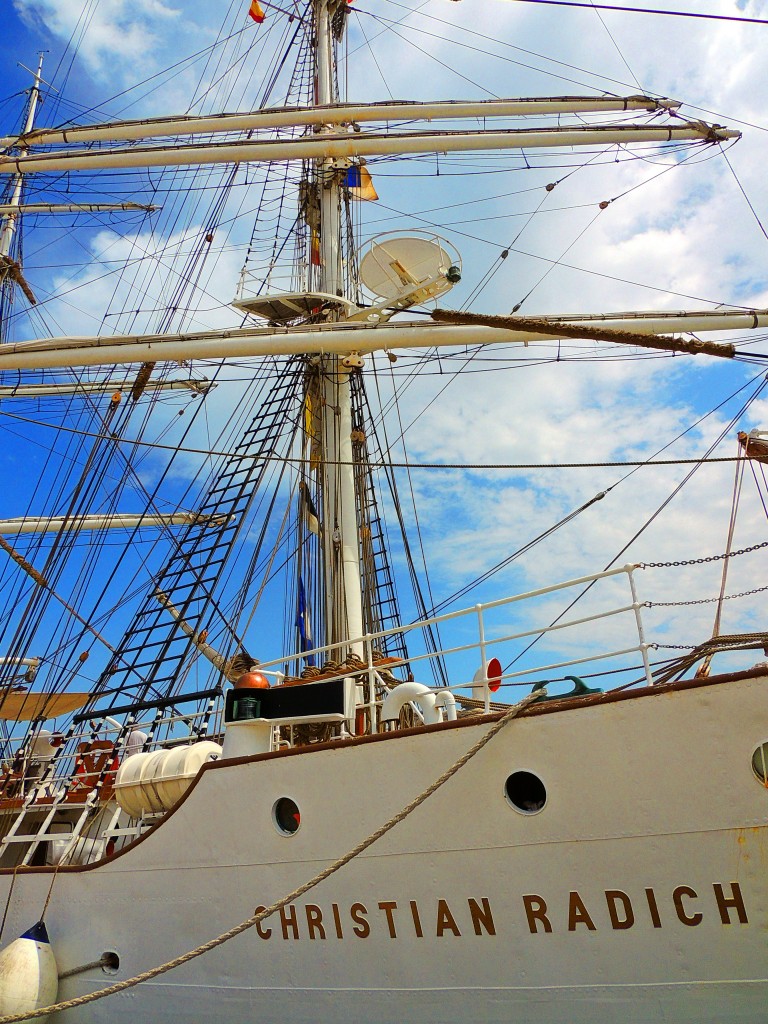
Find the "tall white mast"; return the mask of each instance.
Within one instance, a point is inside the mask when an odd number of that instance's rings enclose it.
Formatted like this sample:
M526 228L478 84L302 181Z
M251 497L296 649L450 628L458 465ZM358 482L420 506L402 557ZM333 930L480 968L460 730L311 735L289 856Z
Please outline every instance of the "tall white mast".
M343 642L363 635L363 622L358 527L352 442L351 401L349 372L338 355L330 355L323 362L324 483L323 492L325 530L324 545L327 596L326 600L327 642ZM323 292L342 297L344 293L344 276L342 272L339 164L333 157L326 157L316 162L320 197L320 287ZM334 49L328 0L316 0L316 61L317 103L322 106L337 103ZM336 127L327 124L320 132L335 133ZM353 644L350 649L362 655L361 644Z
M4 280L10 272L10 250L15 232L19 206L22 201L22 188L24 181L24 174L17 170L12 179L10 198L6 210L2 218L2 229L0 233L0 282ZM43 55L41 52L34 84L30 90L30 102L24 128L24 134L31 132L35 121L35 116L40 98L40 84L43 72ZM19 146L19 156L27 156L28 146Z

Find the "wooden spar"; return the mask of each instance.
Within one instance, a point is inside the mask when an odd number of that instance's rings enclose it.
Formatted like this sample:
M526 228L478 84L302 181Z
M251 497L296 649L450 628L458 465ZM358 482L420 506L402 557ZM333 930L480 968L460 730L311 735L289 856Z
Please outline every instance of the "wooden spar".
M389 101L367 104L333 103L304 107L267 108L251 112L193 116L186 115L111 122L103 124L72 126L62 129L41 128L18 136L0 138L1 147L118 141L219 132L251 131L314 125L332 125L407 120L505 117L638 110L654 111L679 109L680 101L635 95L624 97L543 97L464 101Z
M737 435L740 446L743 448L745 457L749 459L763 463L768 465L768 432L759 430L754 430L749 433L741 431Z
M125 202L121 203L42 203L0 204L0 215L15 214L41 214L109 212L113 211L122 212L155 212L163 208L157 205Z
M37 585L44 589L51 590L50 585L48 581L33 565L0 535L0 547L10 556Z
M4 534L39 534L64 530L81 531L112 529L131 530L144 527L164 527L195 524L217 526L227 517L204 515L193 512L162 514L138 513L119 513L103 515L91 515L34 517L30 516L18 518L0 519L0 537Z
M55 591L49 582L33 565L0 535L0 548L6 552L38 586L47 591L79 622L97 639L107 647L114 654L116 649L68 603Z
M31 305L37 305L37 300L24 276L19 262L4 254L0 254L0 274L3 271L7 272L8 276L18 284Z
M256 663L246 655L242 656L243 664L239 664L237 655L231 658L226 658L211 645L207 643L207 630L202 630L198 633L183 617L179 611L172 603L168 595L158 587L154 592L155 597L162 607L166 609L179 626L182 631L191 641L197 650L219 671L231 682L235 682L239 676L255 667Z
M125 390L131 387L131 382L123 380L110 380L102 382L53 383L0 385L0 399L19 398L34 398L83 394L103 395ZM160 381L151 381L145 385L145 390L163 391L168 390L186 390L198 395L204 395L218 386L215 382L203 378L195 379Z
M465 313L456 311L436 309L432 313L432 318L437 322L469 326L474 325L538 333L553 338L560 337L604 341L674 352L678 351L690 354L704 354L725 358L733 358L737 351L733 344L683 339L636 333L600 326L582 326L562 321L513 316L508 317Z
M126 148L58 150L31 155L25 154L0 156L0 173L24 174L42 172L170 166L191 166L204 164L335 159L436 153L509 151L522 149L600 145L622 145L641 142L662 144L683 141L714 143L740 137L740 132L712 126L699 120L666 126L612 125L540 129L511 129L491 131L418 131L402 133L353 133L318 134L280 140L244 139L212 143L191 142L167 145L131 146Z
M0 370L122 364L142 362L253 357L288 354L367 353L414 348L477 346L488 344L526 344L559 337L555 324L562 326L563 320L540 320L547 327L534 332L519 326L523 318L511 318L515 328L487 327L480 325L403 322L371 325L354 322L308 325L297 328L247 327L167 334L76 337L32 340L5 344L0 349ZM635 315L613 314L598 317L576 316L566 322L589 332L586 337L595 337L595 331L625 329L633 338L677 332L745 331L768 328L768 310L703 311L647 313Z

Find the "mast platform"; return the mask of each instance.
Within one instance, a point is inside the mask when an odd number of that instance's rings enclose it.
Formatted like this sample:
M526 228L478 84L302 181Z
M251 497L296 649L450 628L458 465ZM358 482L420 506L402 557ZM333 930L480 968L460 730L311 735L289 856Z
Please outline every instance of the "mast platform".
M236 299L230 304L235 308L254 316L279 324L286 324L299 319L303 319L319 314L324 308L343 307L348 315L358 309L357 305L348 299L324 291L300 292L277 292Z

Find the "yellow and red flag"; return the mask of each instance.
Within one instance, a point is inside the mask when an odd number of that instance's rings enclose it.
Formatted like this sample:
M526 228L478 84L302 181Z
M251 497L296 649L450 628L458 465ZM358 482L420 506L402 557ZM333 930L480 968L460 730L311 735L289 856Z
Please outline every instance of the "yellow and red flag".
M260 24L264 21L265 15L258 1L259 0L251 0L249 11L249 15L256 23Z
M311 229L310 240L310 264L314 266L322 266L322 261L320 243L320 238L318 233L315 229Z

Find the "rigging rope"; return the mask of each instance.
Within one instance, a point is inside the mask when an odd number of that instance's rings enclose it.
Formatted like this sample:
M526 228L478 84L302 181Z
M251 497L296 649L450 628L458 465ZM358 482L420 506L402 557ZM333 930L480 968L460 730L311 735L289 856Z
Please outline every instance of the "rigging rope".
M260 923L322 882L361 854L413 812L473 758L511 721L523 712L530 704L546 695L546 689L541 689L524 697L501 716L490 729L427 788L383 825L329 866L270 906L254 914L236 926L190 951L163 964L103 989L27 1013L13 1014L0 1017L0 1024L14 1024L81 1006L136 986L170 971L218 947Z
M762 222L756 210L734 168L732 164L728 158L725 150L723 150L722 155L738 186L763 235L768 239L768 232Z
M696 458L658 460L654 459L620 460L597 462L548 463L437 463L383 460L370 462L370 467L386 469L394 468L442 470L540 470L668 466L731 463L739 461L740 456L704 456ZM193 448L179 445L166 445L126 438L109 439L116 445L128 444L136 448L143 447L183 454L201 455L237 459L237 454L226 450ZM54 425L0 410L0 416L86 437L98 436L91 432L58 424ZM300 456L292 457L276 455L262 455L261 461L291 462L308 465L308 460ZM325 460L326 465L355 465L354 462L342 460ZM244 461L248 456L240 456Z
M674 16L686 18L737 22L768 25L768 19L762 19L728 15L634 7L594 3L593 0L589 2L578 2L578 0L515 0L519 2L542 4L559 7L568 7L594 9L618 12Z
M701 466L694 466L683 479L611 560L604 568L604 572L617 563L619 559L654 521L688 482ZM751 405L762 393L768 383L767 379L762 379L755 390L711 444L707 450L707 454L713 451ZM569 603L550 625L557 623L593 586L596 581L593 580ZM531 649L546 633L540 633L518 653L514 659L504 668L504 673ZM711 556L698 560L702 562L715 561L724 556ZM645 567L657 567L657 565L649 563ZM762 545L754 545L755 550L762 547ZM663 565L659 562L658 567Z

